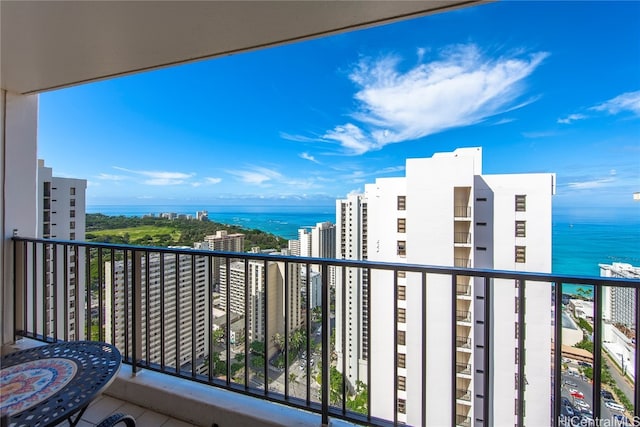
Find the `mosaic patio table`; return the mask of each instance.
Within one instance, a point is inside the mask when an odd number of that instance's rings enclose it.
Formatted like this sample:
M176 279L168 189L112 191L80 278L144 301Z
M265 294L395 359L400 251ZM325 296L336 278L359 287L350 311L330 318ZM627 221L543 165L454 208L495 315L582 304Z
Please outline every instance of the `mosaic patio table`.
M121 354L113 345L99 342L76 341L53 344L17 351L0 358L0 414L3 426L13 427L30 426L53 426L67 419L71 426L75 426L92 400L100 394L113 380L121 365Z

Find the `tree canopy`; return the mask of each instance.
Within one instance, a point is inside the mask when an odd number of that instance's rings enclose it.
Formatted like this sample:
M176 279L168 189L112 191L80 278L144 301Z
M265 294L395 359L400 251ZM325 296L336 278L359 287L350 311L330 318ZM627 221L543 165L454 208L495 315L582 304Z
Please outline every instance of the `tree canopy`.
M194 243L203 241L205 236L214 234L220 230L226 230L230 233L241 233L245 234L244 249L246 252L256 245L262 249L280 249L287 246L287 239L256 229L248 229L233 225L219 223L207 220L203 221L191 219L171 219L156 217L142 217L109 216L102 214L86 214L86 240L95 242L155 246L193 246Z

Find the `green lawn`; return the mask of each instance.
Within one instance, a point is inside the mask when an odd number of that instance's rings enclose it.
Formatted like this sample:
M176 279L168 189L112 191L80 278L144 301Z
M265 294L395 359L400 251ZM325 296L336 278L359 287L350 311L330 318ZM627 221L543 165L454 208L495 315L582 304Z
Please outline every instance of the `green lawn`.
M112 236L120 238L125 242L134 244L137 243L145 244L162 243L169 241L175 242L179 241L181 235L180 231L172 227L146 225L142 226L94 231L87 232L87 239L102 241L106 236Z

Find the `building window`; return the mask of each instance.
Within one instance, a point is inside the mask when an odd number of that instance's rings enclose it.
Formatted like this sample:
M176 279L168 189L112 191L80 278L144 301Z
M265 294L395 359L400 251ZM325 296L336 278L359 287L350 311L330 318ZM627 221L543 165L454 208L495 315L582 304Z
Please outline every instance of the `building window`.
M397 196L397 210L406 210L406 196Z
M397 333L398 345L406 345L406 335L405 331L398 331Z
M520 212L525 212L526 210L526 195L515 195L515 211Z
M404 271L398 271L397 273L397 277L400 278L405 278L406 276L406 272Z
M71 230L75 229L75 221L71 221L70 224L70 229L73 229Z
M399 353L398 352L397 357L398 368L406 368L406 355L403 353Z
M76 188L74 187L70 187L70 194L71 196L75 196L76 194Z
M406 389L406 377L402 376L398 376L397 379L398 386L398 390L405 391Z
M398 324L399 323L406 323L406 310L403 308L398 308L397 317Z
M76 214L75 210L70 210L70 216L71 218L75 218L75 212Z
M398 285L398 289L397 298L399 300L406 300L406 286L402 285Z
M397 254L400 256L406 256L406 241L397 241Z
M74 232L70 233L69 241L70 240L75 240L76 238L76 233L72 233Z
M406 412L406 400L404 399L398 399L397 405L397 409L398 413L405 414Z
M525 263L526 261L526 247L524 246L516 246L515 249L515 262L518 263Z
M516 221L515 224L515 237L526 237L526 221Z
M75 207L76 205L76 199L70 199L70 207Z
M406 233L406 218L398 218L397 221L397 232L400 233Z

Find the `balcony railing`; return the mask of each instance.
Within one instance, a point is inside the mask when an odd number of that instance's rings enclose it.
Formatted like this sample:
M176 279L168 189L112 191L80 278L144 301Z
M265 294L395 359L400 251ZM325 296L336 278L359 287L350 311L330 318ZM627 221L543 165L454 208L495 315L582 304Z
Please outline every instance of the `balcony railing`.
M457 417L456 415L456 426L459 427L470 427L471 425L471 418L467 416L462 416L458 415Z
M455 258L454 260L454 264L456 268L470 268L471 266L471 260L467 258Z
M454 243L459 244L471 244L471 233L467 232L455 232L454 235Z
M471 338L467 337L461 337L457 336L456 339L455 343L457 348L471 349Z
M456 363L456 372L459 374L471 375L471 365L469 364L460 363Z
M471 287L470 285L462 284L457 284L456 287L456 294L459 296L470 296L471 294Z
M456 398L462 400L466 401L470 401L471 399L471 391L467 389L456 389Z
M454 209L454 216L457 218L470 218L471 216L471 207L467 206L455 206Z
M456 310L456 319L457 321L466 322L471 322L471 313L470 311Z
M474 325L474 337L485 337L472 343L470 337L456 336L456 322L461 315L456 307L460 276L474 281L474 294L482 297L473 305L488 314L507 309L518 318L515 350L519 361L525 361L525 337L526 287L550 287L553 333L550 349L552 379L551 425L559 425L562 412L561 385L562 357L562 283L594 287L593 418L601 417L603 287L608 286L640 289L640 280L544 274L270 255L34 239L14 237L14 328L16 337L28 337L47 342L66 340L91 339L116 343L135 373L141 367L319 414L326 425L331 417L369 425L399 424L397 408L419 411L401 415L411 424L426 425L424 405L428 375L408 373L403 382L418 382L420 393L399 399L399 362L404 367L410 355L396 355L389 369L392 391L376 389L376 381L371 381L374 361L366 365L366 378L358 387L374 387L359 395L347 377L347 357L339 357L339 350L349 348L346 341L346 321L337 322L337 318L347 319L346 304L337 305L335 301L348 301L345 287L332 286L333 277L343 284L359 270L367 285L362 287L363 354L360 361L372 361L372 337L391 331L387 348L396 349L402 340L415 360L422 360L423 370L427 365L427 335L408 323L405 332L394 315L390 324L375 323L372 308L376 293L383 295L383 305L397 313L400 273L406 278L406 319L427 325L427 286L433 286L433 277L449 277L451 308L445 311L452 330L444 332L443 346L448 340L454 356L457 348L483 351L485 363L477 368L484 376L492 376L491 354L504 349L493 348L492 315ZM459 388L457 374L467 372L470 366L454 357L449 366L438 366L439 372L450 372L450 384L438 384L438 391L450 394L450 423L459 422L456 406L458 398L473 404L469 390ZM474 389L482 406L476 413L491 414L495 405L513 406L513 402L492 402L491 381L478 381ZM516 390L516 424L523 427L526 390L525 363L515 363L518 384L524 385ZM299 283L311 284L312 269L320 273L321 283L317 308L311 306L311 298L301 298ZM495 304L491 294L508 284L524 303L515 314L513 304ZM373 394L391 397L392 414L381 418L371 404ZM640 405L639 388L635 386L632 411L637 415ZM640 352L636 352L635 371L640 373ZM273 280L273 268L281 272L282 280ZM482 420L485 426L493 425L489 415ZM635 292L636 307L640 306L640 292ZM640 321L636 319L635 342Z

